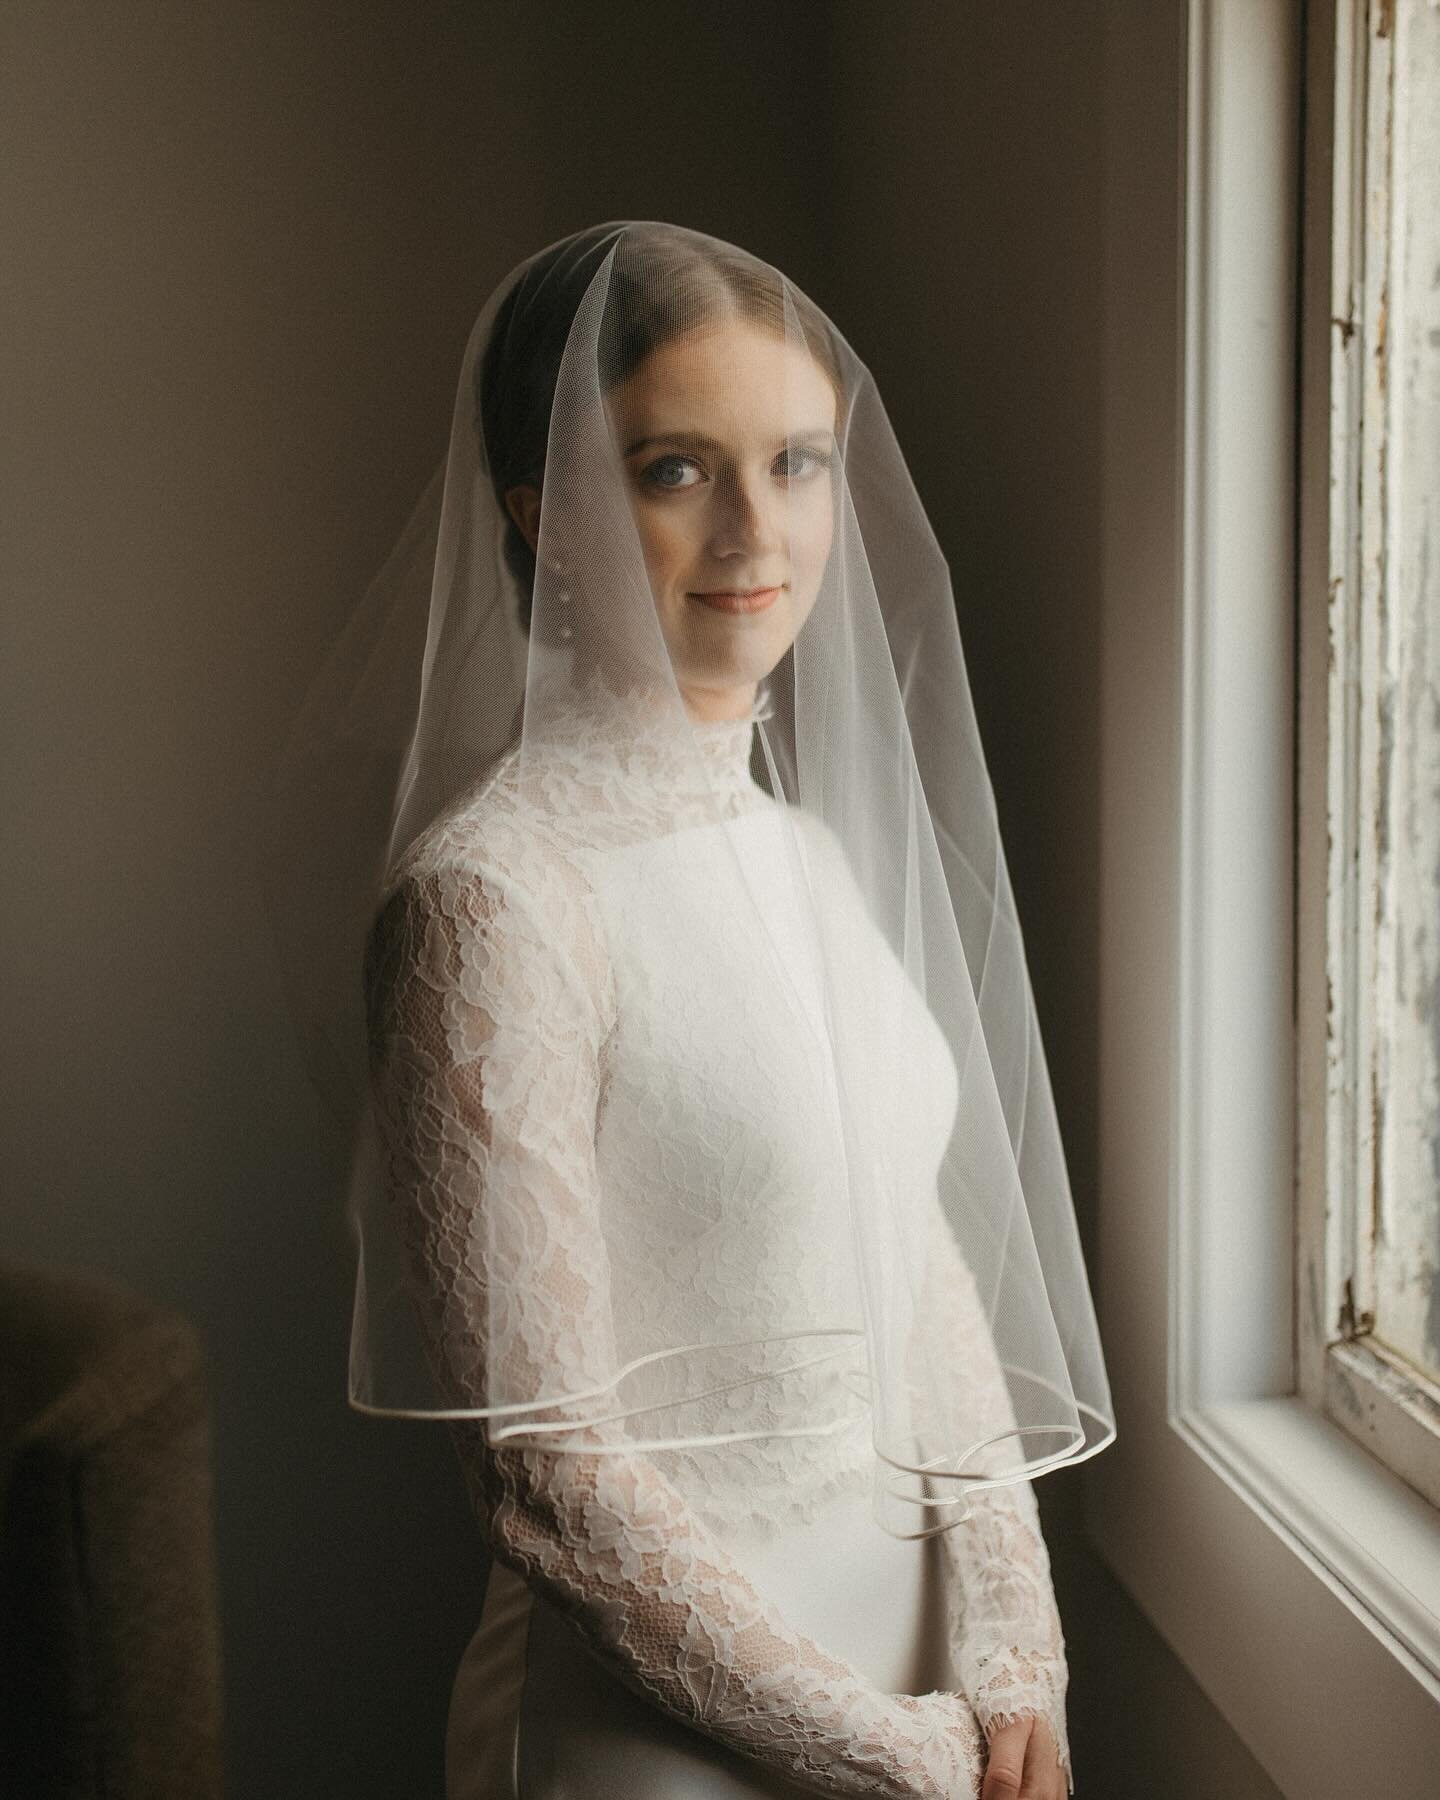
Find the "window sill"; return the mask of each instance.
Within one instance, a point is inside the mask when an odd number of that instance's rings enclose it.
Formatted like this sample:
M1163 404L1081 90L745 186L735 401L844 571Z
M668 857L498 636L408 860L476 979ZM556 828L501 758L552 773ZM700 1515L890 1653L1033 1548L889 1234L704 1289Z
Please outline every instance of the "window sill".
M1085 1474L1088 1531L1107 1562L1197 1682L1283 1793L1298 1800L1422 1800L1434 1794L1440 1745L1440 1523L1428 1505L1303 1402L1287 1397L1214 1404L1169 1421L1122 1408L1118 1441Z
M1297 1398L1285 1397L1216 1404L1176 1420L1175 1427L1227 1482L1268 1518L1291 1552L1304 1556L1337 1597L1355 1604L1401 1664L1398 1679L1418 1682L1440 1702L1440 1514L1344 1433Z

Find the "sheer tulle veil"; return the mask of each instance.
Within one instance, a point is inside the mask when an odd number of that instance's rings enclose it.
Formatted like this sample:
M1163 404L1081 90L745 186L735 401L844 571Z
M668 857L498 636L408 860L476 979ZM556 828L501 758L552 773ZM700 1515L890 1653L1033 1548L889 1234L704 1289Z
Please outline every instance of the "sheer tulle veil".
M522 262L486 301L464 350L446 453L312 687L274 764L263 869L286 986L315 1080L346 1124L356 1279L348 1394L355 1407L395 1416L484 1418L491 1438L562 1449L580 1431L628 1454L757 1434L822 1433L870 1420L876 1518L894 1536L928 1535L966 1515L966 1493L1080 1461L1114 1438L1113 1411L1020 929L966 672L950 576L868 370L821 309L778 270L726 242L666 223L620 221L578 233ZM823 1108L826 1164L843 1193L854 1310L808 1317L793 1297L735 1342L671 1312L607 1317L584 1357L543 1365L513 1352L526 1301L525 1221L476 1195L462 1255L473 1305L466 1367L447 1366L396 1222L381 1138L366 1096L371 1074L363 969L407 850L510 757L512 779L543 797L554 757L585 753L575 725L601 709L618 731L643 733L722 850L703 902L740 926L753 953L744 979L788 1012L795 1058ZM622 400L655 359L738 328L768 347L765 464L738 466L728 429L759 427L750 414L708 434L678 388L665 439L646 450L626 441ZM976 1437L962 1349L916 1331L936 1218L963 1255L1008 1389L1011 1428ZM788 875L784 920L755 884L748 820L725 803L703 740L714 716L754 720L752 772ZM768 582L779 592L751 612L673 590L655 551L675 507L710 508L739 591ZM904 1103L919 1057L948 1063L951 1107L939 1157L916 1158ZM675 1207L748 1219L747 1168L738 1160L718 1187L714 1166L674 1168ZM839 890L861 901L891 977L881 981L835 916ZM615 1192L599 1221L611 1259L634 1263L641 1227ZM656 817L605 815L603 847L666 831ZM506 496L530 487L539 499L530 536ZM692 839L682 830L660 845L678 869ZM707 918L700 908L686 926L703 955ZM704 493L654 497L655 482Z

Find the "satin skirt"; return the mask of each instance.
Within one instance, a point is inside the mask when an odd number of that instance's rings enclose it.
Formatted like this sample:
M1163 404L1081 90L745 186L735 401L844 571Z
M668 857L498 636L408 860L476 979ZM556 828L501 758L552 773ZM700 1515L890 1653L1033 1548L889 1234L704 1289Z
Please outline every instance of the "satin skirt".
M452 1690L446 1748L446 1800L798 1800L809 1792L672 1718L619 1683L588 1652L573 1628L504 1564L491 1569L481 1621L461 1661ZM727 1538L732 1555L791 1625L888 1692L917 1694L955 1686L944 1630L946 1565L939 1540L901 1542L879 1530L866 1493L843 1493L818 1518L766 1539Z

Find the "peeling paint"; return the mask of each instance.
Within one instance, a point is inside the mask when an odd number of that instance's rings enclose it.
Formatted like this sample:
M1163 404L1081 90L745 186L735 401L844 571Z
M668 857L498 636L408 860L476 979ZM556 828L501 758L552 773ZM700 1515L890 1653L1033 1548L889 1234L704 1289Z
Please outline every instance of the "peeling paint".
M1332 387L1331 558L1326 640L1328 685L1325 1207L1309 1211L1300 1272L1302 1307L1319 1295L1325 1404L1337 1420L1440 1507L1440 566L1435 539L1440 512L1440 107L1440 0L1384 0L1370 9L1371 41L1358 87L1344 96L1349 133L1333 199L1347 252L1329 301Z
M1375 1322L1373 1312L1367 1310L1357 1314L1354 1300L1353 1279L1347 1276L1343 1284L1343 1297L1338 1322L1339 1335L1342 1340L1352 1341L1373 1331Z
M1369 766L1361 782L1372 863L1366 965L1374 972L1368 1029L1369 1241L1357 1265L1361 1290L1378 1317L1377 1333L1407 1363L1440 1381L1440 596L1432 544L1440 471L1440 121L1428 98L1440 84L1440 15L1408 0L1377 12L1376 37L1392 39L1375 70L1386 103L1373 113L1368 199L1385 231L1377 246L1367 238L1367 260L1379 254L1368 282L1362 323L1373 339L1364 415L1371 443L1362 478L1375 484L1366 504L1364 714Z

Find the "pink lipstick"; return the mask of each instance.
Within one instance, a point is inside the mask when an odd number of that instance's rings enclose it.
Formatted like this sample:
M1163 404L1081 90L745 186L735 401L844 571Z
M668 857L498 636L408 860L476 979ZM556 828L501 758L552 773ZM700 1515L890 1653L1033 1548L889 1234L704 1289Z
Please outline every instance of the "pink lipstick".
M744 591L691 592L690 597L714 609L729 613L748 613L762 610L772 604L781 591L781 587L770 587Z

